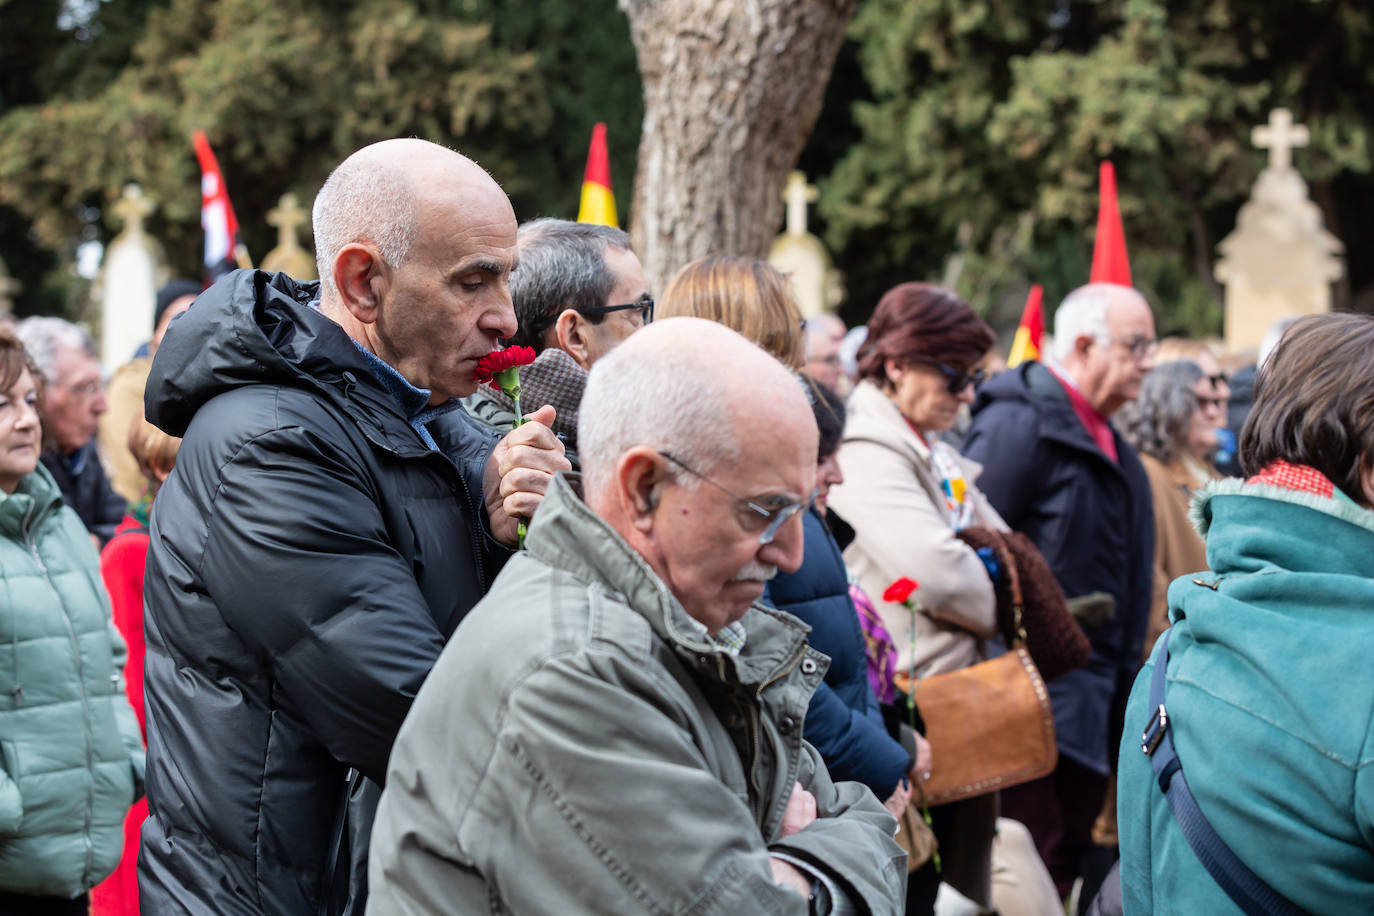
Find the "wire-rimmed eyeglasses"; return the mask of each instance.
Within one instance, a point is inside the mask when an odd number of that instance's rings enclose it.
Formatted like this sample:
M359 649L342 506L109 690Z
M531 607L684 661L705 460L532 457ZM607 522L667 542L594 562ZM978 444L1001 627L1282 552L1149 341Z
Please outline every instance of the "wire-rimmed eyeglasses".
M694 469L670 453L659 452L664 458L701 480L717 488L734 499L742 527L748 532L759 531L758 541L760 545L770 544L782 526L792 517L809 509L814 503L820 488L814 487L807 500L800 502L781 496L745 498L740 496L718 482ZM771 507L763 504L768 502L774 503Z

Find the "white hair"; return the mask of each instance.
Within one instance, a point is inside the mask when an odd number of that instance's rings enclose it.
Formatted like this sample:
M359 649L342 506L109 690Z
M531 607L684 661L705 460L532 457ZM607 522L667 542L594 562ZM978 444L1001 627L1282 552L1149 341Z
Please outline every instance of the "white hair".
M94 342L88 333L78 325L56 317L33 316L20 321L16 326L16 334L49 385L54 384L58 381L55 377L56 353L63 347L82 351L91 357L98 358Z
M334 262L342 248L350 243L366 241L376 245L383 260L391 267L399 267L405 262L416 235L415 195L408 177L396 166L379 161L374 157L348 158L331 173L315 198L312 209L312 220L317 266L323 297L336 294L332 277Z
M709 474L721 463L738 459L740 451L729 417L729 405L720 366L687 348L656 353L649 359L632 347L618 347L592 365L579 410L578 450L581 463L585 495L589 501L611 487L618 460L633 447L646 446L669 453L699 473ZM679 473L679 481L690 490L700 482L693 473Z
M858 365L857 360L859 350L867 340L868 330L866 325L859 325L849 330L842 341L839 352L842 369L850 379L858 378Z
M1066 296L1055 313L1051 356L1056 363L1063 363L1073 351L1077 337L1087 335L1103 343L1110 341L1108 321L1108 312L1114 298L1123 288L1110 284L1097 283L1087 285L1074 290Z

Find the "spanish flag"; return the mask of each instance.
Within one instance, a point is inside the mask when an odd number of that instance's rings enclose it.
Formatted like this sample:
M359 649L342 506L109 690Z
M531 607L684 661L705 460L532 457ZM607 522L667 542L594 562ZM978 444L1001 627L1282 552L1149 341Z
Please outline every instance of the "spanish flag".
M1021 320L1016 331L1007 362L1007 367L1011 368L1023 362L1039 360L1040 356L1044 322L1042 306L1043 290L1038 283L1031 287Z
M1107 283L1131 287L1132 281L1118 200L1114 167L1110 161L1103 161L1100 165L1099 192L1099 210L1090 279L1091 283Z
M606 140L606 124L599 122L594 125L587 160L577 222L583 222L618 227L615 202L611 187L609 161Z

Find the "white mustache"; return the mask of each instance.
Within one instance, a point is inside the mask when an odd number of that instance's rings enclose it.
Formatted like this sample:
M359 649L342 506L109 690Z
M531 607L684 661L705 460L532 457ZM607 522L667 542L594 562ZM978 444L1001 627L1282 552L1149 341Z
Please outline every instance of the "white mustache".
M733 582L766 581L774 577L779 569L775 566L754 561L746 565L729 581Z

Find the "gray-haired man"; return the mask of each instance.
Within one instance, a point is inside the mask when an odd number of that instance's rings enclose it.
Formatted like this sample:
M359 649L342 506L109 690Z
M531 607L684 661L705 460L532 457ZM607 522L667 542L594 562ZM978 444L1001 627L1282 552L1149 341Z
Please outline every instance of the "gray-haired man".
M42 417L44 439L43 462L57 482L65 502L75 510L91 534L103 545L110 539L125 513L126 502L112 489L101 462L94 442L100 418L108 409L104 381L94 342L83 329L62 319L50 317L30 317L19 324L16 331L45 378Z
M558 410L552 429L570 445L576 443L578 411L588 371L595 362L652 319L654 306L641 265L631 248L628 236L618 228L543 217L520 225L517 237L519 268L511 275L510 288L519 328L508 343L532 348L538 355L535 363L521 372L522 411L526 413L550 403ZM509 429L515 419L512 400L499 391L486 386L463 402L469 413L483 423L501 430Z

